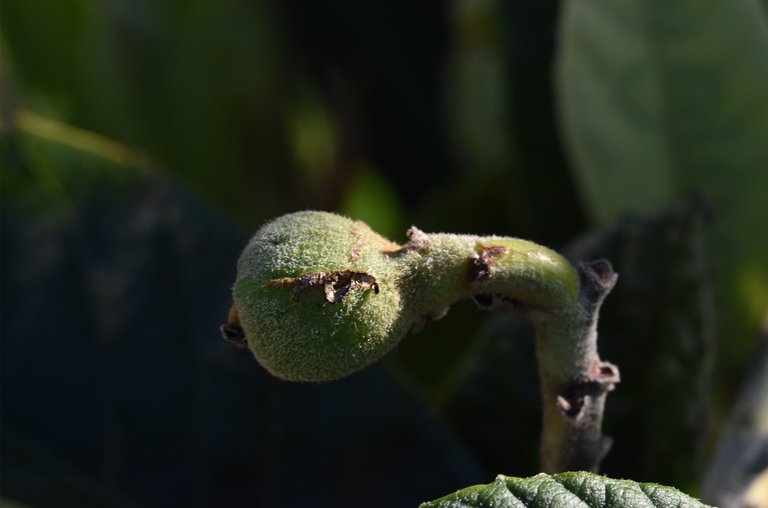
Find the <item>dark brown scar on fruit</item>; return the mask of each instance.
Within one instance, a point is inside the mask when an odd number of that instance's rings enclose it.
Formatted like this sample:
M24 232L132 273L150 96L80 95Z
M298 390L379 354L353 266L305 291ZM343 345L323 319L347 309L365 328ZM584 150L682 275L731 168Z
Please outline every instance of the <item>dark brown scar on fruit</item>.
M364 290L372 289L376 295L380 289L375 277L364 272L346 270L334 272L315 272L292 278L277 279L267 282L267 287L278 288L293 286L292 298L295 302L300 300L306 290L312 287L323 286L325 298L329 303L339 303L352 288L360 288Z
M357 261L360 255L363 246L364 240L363 236L357 229L353 227L350 231L350 233L354 239L355 243L353 245L350 250L349 257L350 264Z
M501 256L507 251L506 247L500 246L481 246L478 252L470 258L470 276L471 280L476 281L485 279L490 276L492 266L496 259Z
M228 320L226 324L222 324L219 329L223 338L240 348L247 348L247 340L239 320L239 315L236 306L233 304L230 308L228 316Z

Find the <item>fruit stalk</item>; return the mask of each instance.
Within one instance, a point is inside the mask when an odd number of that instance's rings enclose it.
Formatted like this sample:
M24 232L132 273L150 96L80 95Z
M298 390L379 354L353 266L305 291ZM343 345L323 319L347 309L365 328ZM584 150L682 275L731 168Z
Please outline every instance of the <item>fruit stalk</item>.
M407 332L416 332L429 322L444 316L452 303L470 297L483 309L520 312L534 326L543 405L543 426L541 452L542 470L549 473L570 470L596 470L610 443L601 433L605 396L619 380L618 368L598 358L596 325L601 303L617 279L608 261L597 261L574 268L566 259L550 249L525 240L504 237L445 234L427 234L413 227L407 232L408 242L400 246L378 235L363 223L325 212L300 212L280 217L262 227L251 240L238 261L238 274L233 293L234 305L222 334L237 344L248 347L259 362L274 376L293 381L328 381L351 374L371 364L392 349Z

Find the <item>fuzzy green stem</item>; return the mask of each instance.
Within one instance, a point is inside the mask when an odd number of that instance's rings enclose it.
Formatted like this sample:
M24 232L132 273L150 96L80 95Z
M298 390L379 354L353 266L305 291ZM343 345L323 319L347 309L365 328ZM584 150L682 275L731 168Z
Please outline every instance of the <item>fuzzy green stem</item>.
M518 310L532 323L536 331L537 353L543 405L543 425L541 451L541 469L549 473L572 470L596 470L610 445L609 439L602 436L601 429L605 396L619 380L618 368L600 360L597 351L597 319L601 303L615 283L616 277L608 262L600 261L582 266L577 270L559 254L535 243L509 238L440 234L426 235L418 231L419 241L405 264L410 268L404 276L410 278L406 286L419 288L405 305L426 315L438 308L472 296L481 307Z
M503 237L484 237L464 235L421 233L427 241L419 247L408 251L411 257L402 263L406 268L403 276L411 279L404 285L420 289L411 293L412 298L408 305L412 308L426 311L440 305L446 305L465 298L480 295L497 295L521 307L527 307L533 310L553 310L566 307L577 300L579 283L577 271L562 256L551 250L529 241Z

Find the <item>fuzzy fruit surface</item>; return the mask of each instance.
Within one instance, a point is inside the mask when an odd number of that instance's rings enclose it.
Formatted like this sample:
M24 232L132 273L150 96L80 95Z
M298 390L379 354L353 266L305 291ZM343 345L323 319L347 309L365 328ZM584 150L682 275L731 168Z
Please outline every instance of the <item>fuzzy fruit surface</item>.
M306 211L280 217L262 227L249 242L238 261L238 272L234 290L234 299L249 348L260 363L272 374L283 379L299 381L323 381L342 377L371 363L391 349L405 330L398 280L401 267L390 254L399 247L374 232L364 223L329 213ZM328 302L324 279L343 272L365 274L374 280L379 293L369 286L350 284L345 294L335 303ZM297 289L302 276L312 277L317 284Z

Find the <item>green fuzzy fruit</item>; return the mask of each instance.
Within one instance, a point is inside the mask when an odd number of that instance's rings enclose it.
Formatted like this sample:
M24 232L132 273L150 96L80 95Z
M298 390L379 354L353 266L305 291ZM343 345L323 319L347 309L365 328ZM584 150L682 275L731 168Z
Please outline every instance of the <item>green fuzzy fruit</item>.
M366 225L331 213L306 211L283 216L262 227L249 242L239 260L234 300L248 346L260 363L275 376L293 381L324 381L344 376L373 362L391 349L407 329L400 312L402 306L398 283L399 271L391 256L399 247L377 234Z

